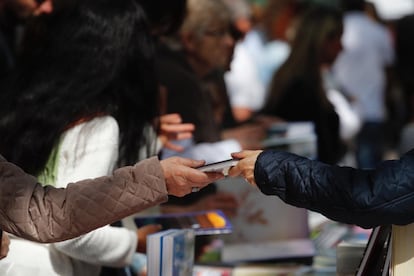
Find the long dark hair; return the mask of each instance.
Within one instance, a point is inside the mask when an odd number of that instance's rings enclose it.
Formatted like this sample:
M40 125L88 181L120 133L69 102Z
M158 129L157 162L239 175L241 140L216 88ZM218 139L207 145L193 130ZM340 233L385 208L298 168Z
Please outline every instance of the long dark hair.
M53 14L36 20L44 28L36 28L36 39L27 39L32 43L25 50L15 76L7 90L2 92L0 104L0 151L6 158L22 167L28 172L36 175L43 169L52 149L67 126L80 119L101 114L111 115L117 120L120 130L119 164L132 164L137 161L139 148L146 143L143 134L144 127L157 116L157 105L158 93L153 64L154 50L143 10L134 0L91 0L67 1L63 0Z
M334 36L342 33L342 13L338 10L334 8L322 6L313 6L303 14L291 45L291 52L288 58L274 75L270 87L270 93L266 102L263 112L268 114L272 114L280 99L286 90L287 86L291 84L294 80L299 78L307 84L312 86L316 92L320 101L322 107L333 108L328 100L323 85L320 69L323 53L323 45L326 41Z

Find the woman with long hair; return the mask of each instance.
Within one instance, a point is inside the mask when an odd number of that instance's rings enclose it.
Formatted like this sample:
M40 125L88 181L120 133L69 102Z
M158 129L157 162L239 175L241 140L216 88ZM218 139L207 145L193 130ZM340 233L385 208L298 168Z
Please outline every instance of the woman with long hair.
M53 184L57 187L64 187L68 182L110 174L116 167L137 162L141 157L156 154L154 139L153 123L158 115L158 85L155 77L153 62L154 51L144 11L135 0L112 1L108 0L88 0L70 1L54 1L54 12L50 15L39 18L38 22L30 27L22 58L15 76L7 90L2 93L0 104L0 151L10 161L18 165L44 182ZM12 240L8 261L24 269L30 267L32 275L88 275L98 275L102 265L120 267L130 264L136 250L145 251L145 236L124 228L106 226L79 238L48 246L21 240ZM143 186L143 193L151 192Z
M304 14L299 23L292 42L290 56L273 77L265 105L261 113L277 116L287 121L310 121L314 123L317 138L318 160L328 163L336 163L342 155L344 150L339 135L339 118L325 91L321 70L327 64L333 61L340 50L340 41L342 33L342 14L332 8L324 7L312 7Z

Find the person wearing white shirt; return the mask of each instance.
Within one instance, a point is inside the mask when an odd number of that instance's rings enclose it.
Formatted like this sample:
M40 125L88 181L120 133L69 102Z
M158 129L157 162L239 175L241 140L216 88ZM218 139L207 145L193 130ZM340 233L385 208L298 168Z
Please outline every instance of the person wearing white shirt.
M334 77L343 92L354 101L353 103L363 123L357 138L357 152L356 154L358 166L362 168L373 168L376 164L382 160L384 151L384 137L385 135L384 124L387 118L387 112L385 102L387 83L386 69L392 65L394 61L394 51L390 32L383 26L373 20L366 15L363 10L364 4L364 0L345 0L344 4L346 11L344 19L344 32L342 40L344 49L337 59L333 67Z

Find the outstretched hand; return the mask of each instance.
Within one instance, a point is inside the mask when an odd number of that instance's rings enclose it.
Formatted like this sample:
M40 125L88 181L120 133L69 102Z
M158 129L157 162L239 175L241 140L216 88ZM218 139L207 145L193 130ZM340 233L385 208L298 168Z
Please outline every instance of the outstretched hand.
M237 165L233 167L229 170L229 176L234 177L241 176L245 178L249 183L255 186L256 186L256 184L254 174L254 170L256 161L259 155L262 151L263 150L251 151L245 150L247 151L236 152L238 153L232 153L232 157L238 159L239 159L239 161Z
M222 173L212 172L202 172L196 169L196 168L201 166L205 164L205 161L199 160L194 160L186 158L176 157L172 157L162 160L161 162L167 187L168 193L172 195L181 197L192 192L193 188L198 188L198 190L217 180L224 178L224 176Z

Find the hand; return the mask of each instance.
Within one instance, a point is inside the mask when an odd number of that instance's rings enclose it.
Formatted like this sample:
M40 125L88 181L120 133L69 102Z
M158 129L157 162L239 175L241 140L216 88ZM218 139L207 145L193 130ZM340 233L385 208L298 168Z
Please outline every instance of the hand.
M3 230L1 241L0 255L0 259L2 259L6 257L9 251L10 240L7 234Z
M149 235L160 231L161 229L162 231L162 226L158 224L150 224L148 225L143 226L139 228L138 227L137 234L138 239L137 244L138 242L136 251L142 253L146 253L147 247L147 242L146 244L147 236Z
M255 186L256 186L256 184L254 176L254 172L255 164L259 155L262 151L260 150L256 150L258 151L244 151L236 153L232 153L232 157L235 158L240 159L237 165L233 167L229 170L229 176L234 177L242 175L249 183Z
M171 140L179 140L188 139L192 137L192 133L196 127L194 125L189 123L186 124L182 123L181 115L177 114L169 114L160 116L160 128L159 137L164 147L178 152L182 151L184 148L171 142Z
M200 189L217 180L224 178L224 176L222 173L212 172L205 173L200 171L194 168L200 167L205 164L205 161L199 160L194 160L186 158L176 157L172 157L163 160L160 162L163 170L168 192L171 195L181 197L192 192L192 188L198 188Z

